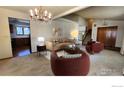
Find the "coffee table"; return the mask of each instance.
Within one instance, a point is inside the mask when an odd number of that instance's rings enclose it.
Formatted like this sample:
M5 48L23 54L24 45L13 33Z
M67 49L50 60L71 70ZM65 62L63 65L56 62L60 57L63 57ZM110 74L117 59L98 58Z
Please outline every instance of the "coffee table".
M68 47L64 47L63 50L68 53L71 54L76 54L84 52L83 51L79 49L81 48L75 47L71 47L73 48L66 46Z

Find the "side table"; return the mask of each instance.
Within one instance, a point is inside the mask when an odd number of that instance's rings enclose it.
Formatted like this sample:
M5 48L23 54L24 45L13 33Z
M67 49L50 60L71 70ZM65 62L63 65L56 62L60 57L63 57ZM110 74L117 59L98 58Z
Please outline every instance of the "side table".
M37 45L37 53L39 57L41 52L46 52L47 53L46 45L41 46Z

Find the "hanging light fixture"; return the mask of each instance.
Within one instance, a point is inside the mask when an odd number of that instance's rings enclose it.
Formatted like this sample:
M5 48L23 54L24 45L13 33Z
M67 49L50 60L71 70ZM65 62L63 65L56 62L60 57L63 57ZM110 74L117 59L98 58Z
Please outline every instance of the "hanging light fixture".
M31 8L30 13L30 18L33 20L46 21L46 22L52 19L52 14L45 9L44 9L40 6L39 8L35 8L33 11Z

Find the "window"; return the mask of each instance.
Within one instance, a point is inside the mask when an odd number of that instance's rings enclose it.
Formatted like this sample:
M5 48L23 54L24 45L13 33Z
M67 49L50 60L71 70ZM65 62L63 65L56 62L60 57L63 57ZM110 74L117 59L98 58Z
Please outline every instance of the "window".
M22 27L16 27L17 35L23 35L23 31Z
M29 35L30 33L30 28L28 27L17 26L16 29L17 36L18 35Z
M86 26L84 26L80 25L79 27L79 31L78 40L81 41L82 41L82 38L85 33L86 29Z
M27 27L25 27L24 30L24 35L29 35L30 33L30 29Z

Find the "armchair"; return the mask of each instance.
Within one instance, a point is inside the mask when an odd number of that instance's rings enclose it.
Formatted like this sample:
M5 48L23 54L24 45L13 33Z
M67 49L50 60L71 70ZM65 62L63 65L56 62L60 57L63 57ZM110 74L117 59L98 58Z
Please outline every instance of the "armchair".
M82 76L80 75L84 76L87 75L89 71L90 63L89 57L86 53L82 52L82 56L78 58L68 58L58 57L55 51L52 51L51 58L51 67L54 74L58 76Z
M96 53L97 53L101 52L104 48L104 44L99 42L91 41L93 42L88 42L86 46L86 49L88 53L93 53L91 54Z

